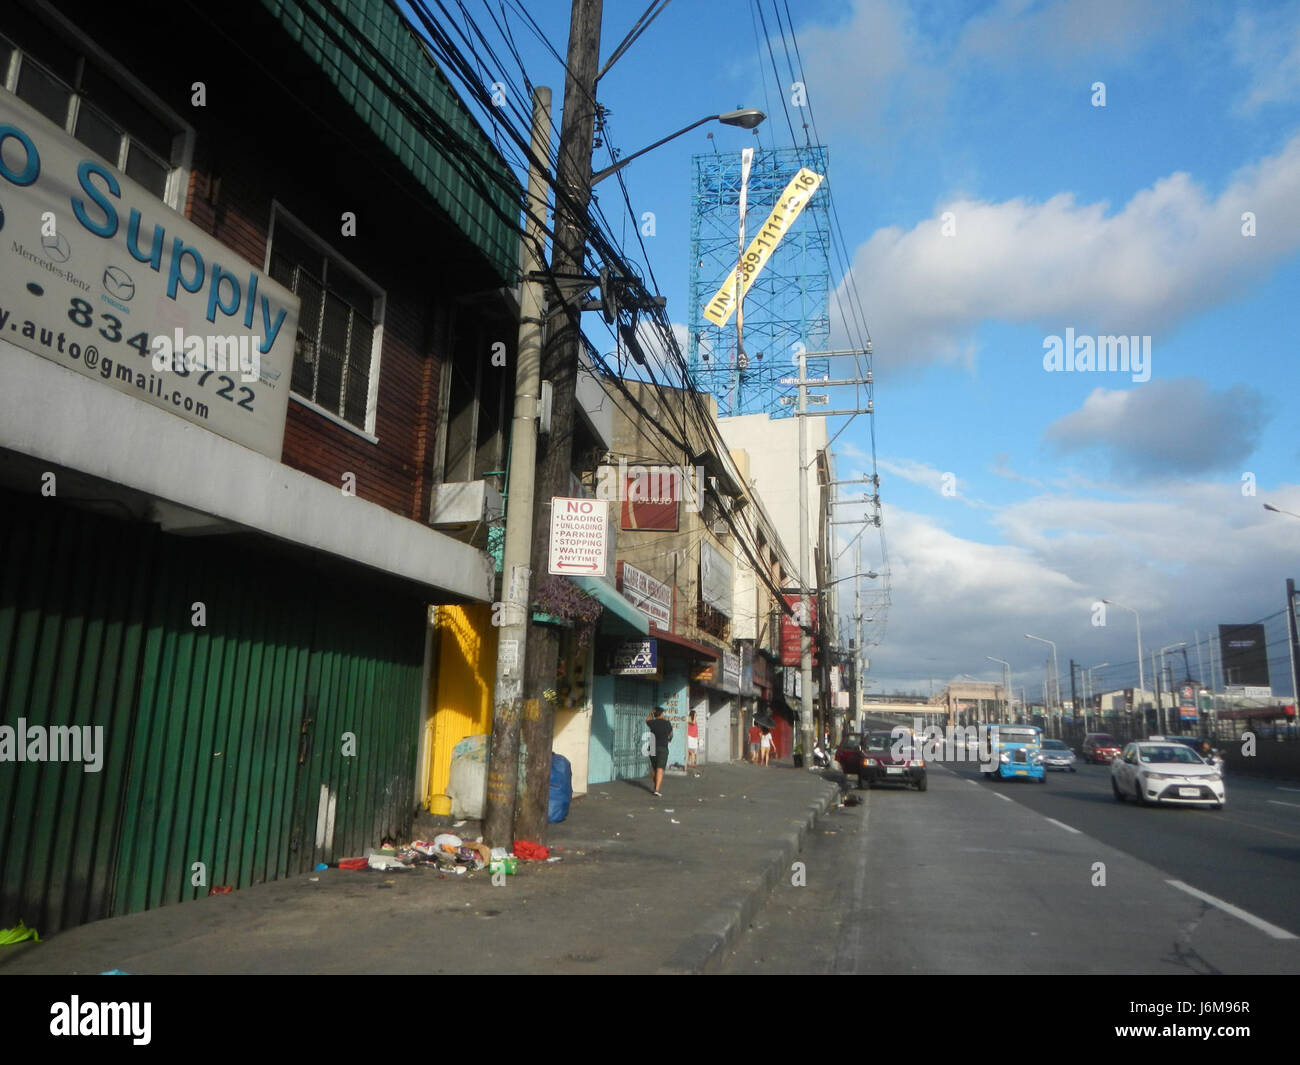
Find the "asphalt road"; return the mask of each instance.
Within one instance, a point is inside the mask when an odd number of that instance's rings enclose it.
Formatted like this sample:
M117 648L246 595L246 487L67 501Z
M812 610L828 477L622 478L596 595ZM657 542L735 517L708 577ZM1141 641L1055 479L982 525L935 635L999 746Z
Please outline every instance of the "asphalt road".
M1300 794L1271 783L1229 779L1225 810L1152 808L1114 801L1107 767L1080 767L1076 774L1053 772L1047 784L985 781L974 765L931 765L927 793L891 787L855 791L862 805L839 809L827 817L786 883L778 887L729 958L726 971L737 973L1300 973Z

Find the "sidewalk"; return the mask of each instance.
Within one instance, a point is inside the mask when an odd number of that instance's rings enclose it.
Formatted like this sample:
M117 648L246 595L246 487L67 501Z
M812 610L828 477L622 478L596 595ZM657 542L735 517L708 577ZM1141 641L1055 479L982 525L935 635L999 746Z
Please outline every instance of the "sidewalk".
M495 888L487 870L441 879L431 866L396 872L329 870L70 929L38 944L0 947L0 973L95 973L112 969L141 974L468 973L696 973L714 970L774 885L789 882L791 864L812 824L838 799L838 774L734 763L700 766L698 777L667 776L662 799L652 798L646 779L594 785L586 796L575 799L567 822L550 826L549 844L559 863L519 862L519 873Z

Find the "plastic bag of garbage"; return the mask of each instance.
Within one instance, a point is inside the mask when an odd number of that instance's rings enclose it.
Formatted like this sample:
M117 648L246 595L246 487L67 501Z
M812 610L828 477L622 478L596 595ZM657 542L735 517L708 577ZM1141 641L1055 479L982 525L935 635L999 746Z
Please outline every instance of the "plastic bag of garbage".
M550 777L548 823L562 822L567 818L572 797L572 767L568 759L562 755L553 753Z

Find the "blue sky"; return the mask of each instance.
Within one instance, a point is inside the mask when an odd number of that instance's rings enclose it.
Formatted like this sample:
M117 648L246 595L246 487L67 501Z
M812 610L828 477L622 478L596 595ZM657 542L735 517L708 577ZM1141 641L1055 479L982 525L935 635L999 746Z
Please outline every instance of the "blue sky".
M1132 615L1112 612L1104 628L1092 624L1091 603L1106 596L1140 609L1147 647L1191 639L1220 622L1249 622L1283 609L1285 577L1300 575L1300 520L1264 512L1262 500L1300 513L1295 398L1300 391L1300 5L1153 2L911 3L895 0L790 3L813 116L831 158L829 182L855 273L832 283L857 286L875 347L877 437L891 578L888 622L873 628L872 674L876 688L923 687L965 672L990 680L1001 675L985 654L1011 660L1018 685L1041 683L1043 648L1022 638L1026 630L1057 640L1062 660L1133 662ZM626 154L709 112L756 105L771 115L757 135L713 125L719 151L791 143L766 50L755 37L755 12L761 7L773 35L784 0L674 0L599 85L613 143ZM712 149L706 126L631 164L625 171L634 212L654 211L657 231L646 245L674 322L687 321L691 154ZM1075 334L1150 336L1150 380L1119 373L1050 373L1043 369L1044 338ZM555 87L557 120L563 80L556 61L516 30L530 78ZM606 0L603 57L647 6L641 0ZM527 5L561 53L567 40L567 1ZM860 418L837 448L842 477L862 468L870 443ZM607 216L626 217L612 181L600 189ZM1132 664L1107 677L1118 686L1137 679ZM1243 236L1241 214L1254 213L1255 237ZM1093 106L1095 82L1105 83L1105 107ZM952 212L956 234L941 234L943 212ZM952 474L957 494L943 494L944 473ZM639 256L628 217L625 246Z

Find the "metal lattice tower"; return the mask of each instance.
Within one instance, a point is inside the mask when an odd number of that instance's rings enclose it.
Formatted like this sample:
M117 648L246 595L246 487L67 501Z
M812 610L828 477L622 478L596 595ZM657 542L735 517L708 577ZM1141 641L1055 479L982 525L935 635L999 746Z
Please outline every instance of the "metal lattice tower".
M796 343L802 343L806 351L826 351L829 338L829 197L824 186L814 194L750 288L744 299L743 353L737 352L736 315L721 328L703 316L704 307L737 267L741 157L738 153L694 155L692 165L694 187L691 228L690 328L688 356L694 387L717 398L719 416L767 412L773 416L790 416L794 410L793 403L781 404L781 397L794 397L798 391L780 380L797 374ZM829 155L824 145L754 151L748 186L746 244L757 234L784 188L803 166L826 176ZM823 377L829 372L826 360L807 360L808 377Z

